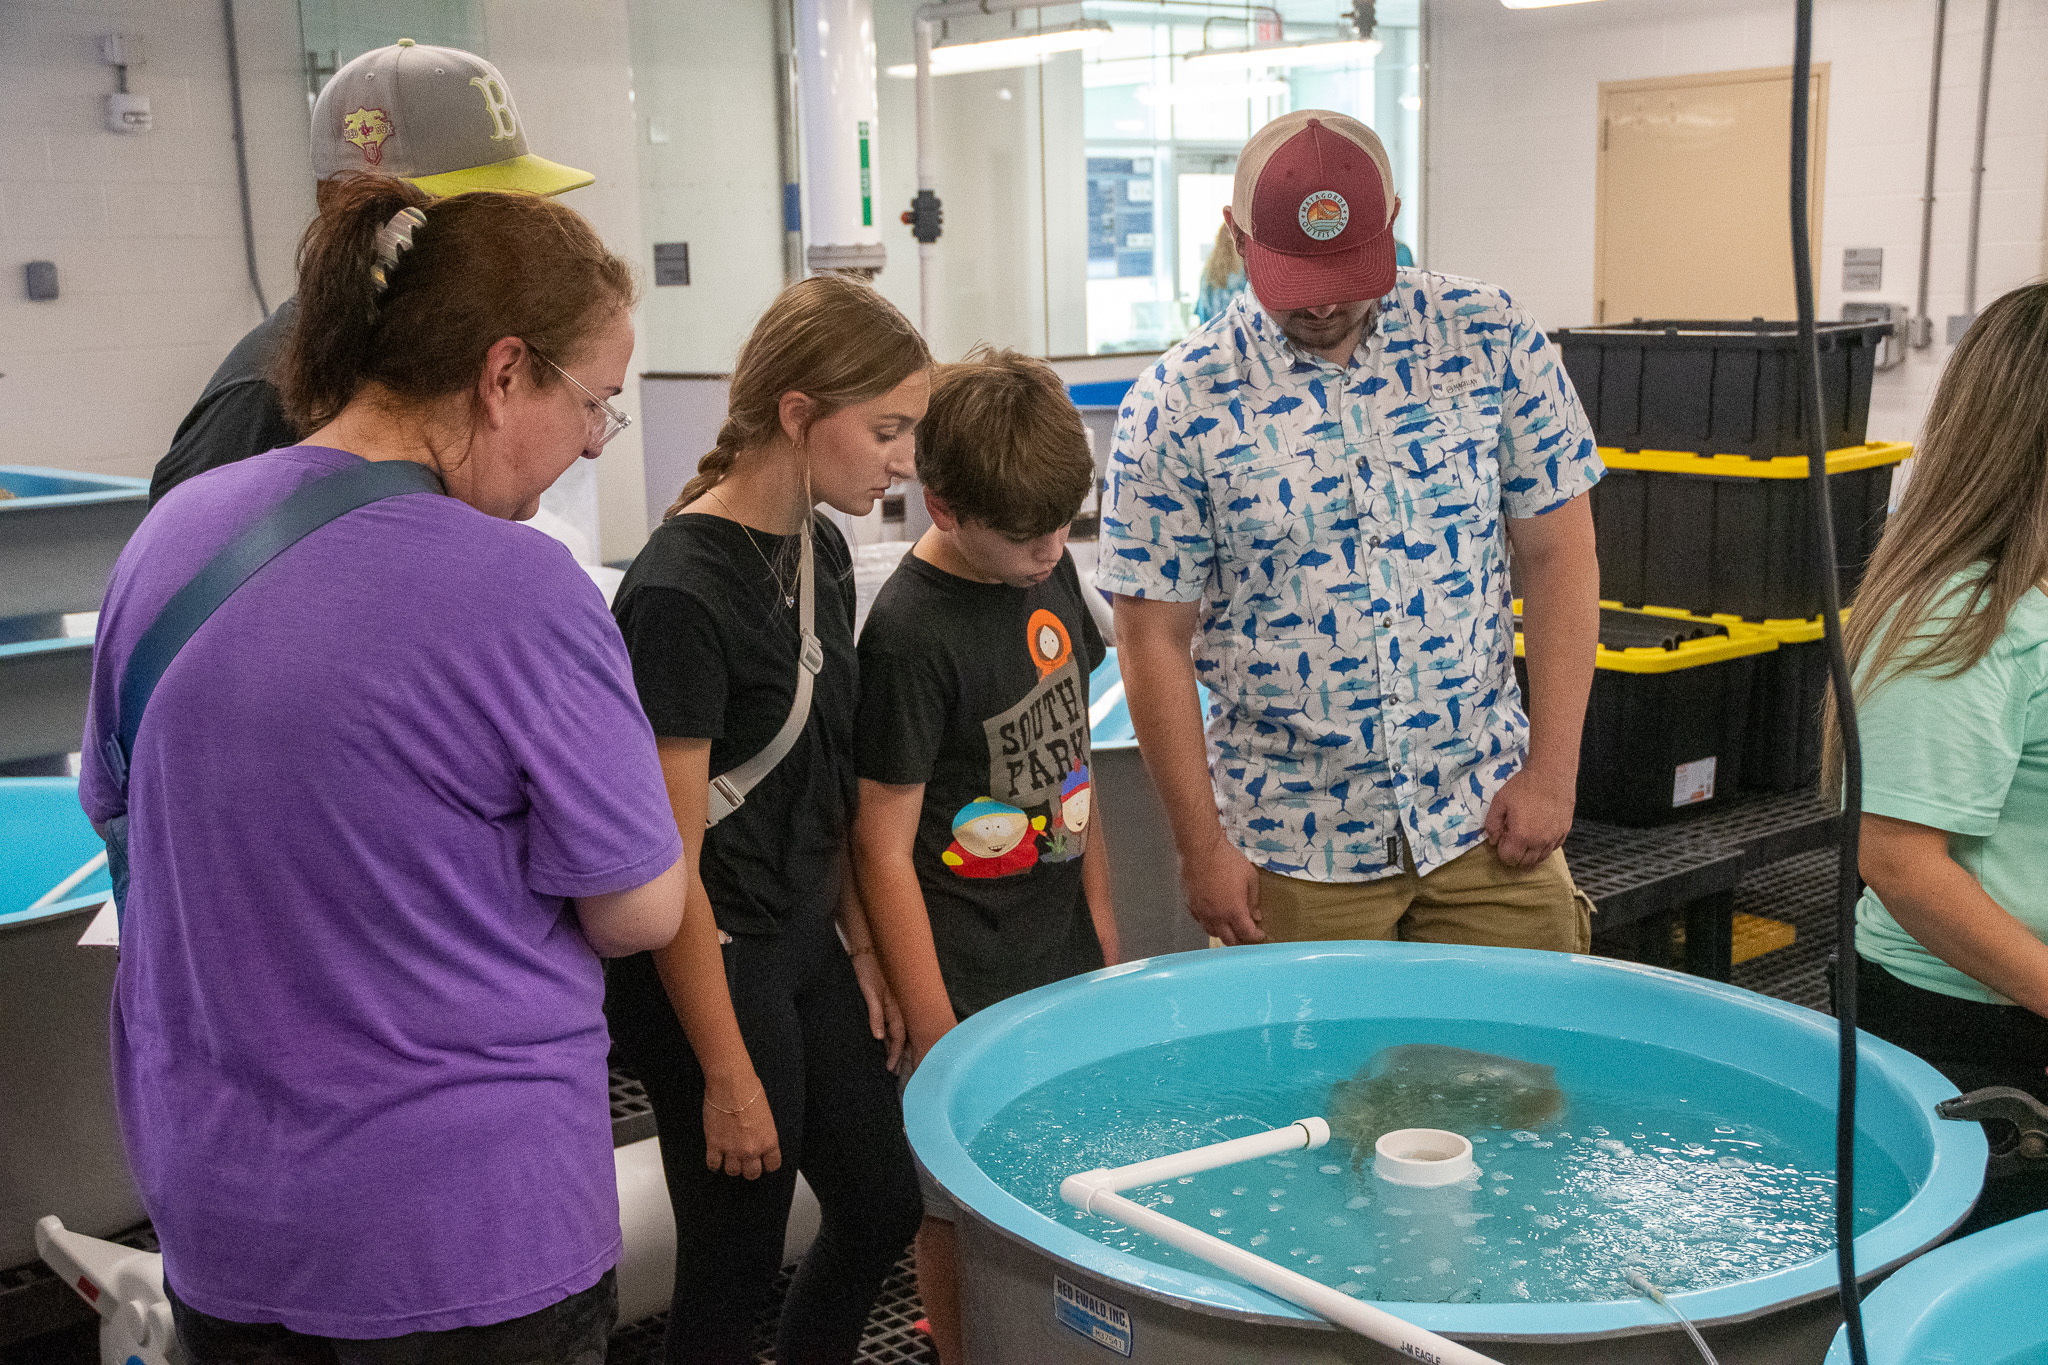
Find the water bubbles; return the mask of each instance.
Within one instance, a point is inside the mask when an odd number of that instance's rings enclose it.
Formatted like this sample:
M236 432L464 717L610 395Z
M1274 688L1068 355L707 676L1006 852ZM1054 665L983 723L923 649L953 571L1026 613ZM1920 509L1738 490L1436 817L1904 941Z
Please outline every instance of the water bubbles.
M1370 1202L1368 1197L1362 1194L1352 1197L1346 1204L1346 1208L1356 1210L1366 1208Z
M1177 1183L1185 1185L1193 1183L1195 1177L1191 1176L1183 1176L1178 1179Z
M1512 1131L1509 1136L1514 1140L1520 1142L1536 1142L1540 1136L1536 1133L1525 1129Z
M1596 1137L1605 1137L1609 1135L1609 1129L1599 1126L1590 1126L1587 1131Z
M1321 1263L1326 1259L1322 1254L1318 1253L1309 1256L1305 1264L1313 1265Z
M1221 1218L1226 1216L1227 1209L1220 1207L1209 1209L1209 1216L1213 1218Z
M1629 1154L1629 1150L1625 1144L1617 1140L1609 1138L1596 1141L1593 1145L1599 1150L1613 1154L1624 1155Z
M1348 1220L1342 1216L1333 1214L1328 1217L1324 1220L1327 1225L1333 1227L1343 1227L1348 1225Z
M1342 1170L1341 1166L1337 1164L1324 1164L1319 1167L1320 1173L1327 1175L1336 1175L1341 1174Z
M1159 1202L1163 1204L1172 1204L1174 1201L1174 1196L1170 1194L1163 1194L1159 1196Z
M1286 1192L1284 1188L1271 1188L1268 1193L1270 1198L1279 1198L1285 1195Z
M1450 1259L1442 1257L1436 1257L1429 1260L1427 1268L1431 1275L1439 1276L1451 1273L1452 1267Z
M1413 1211L1406 1208L1389 1206L1382 1211L1387 1215L1393 1217L1405 1218L1413 1216Z
M1249 1239L1249 1245L1254 1246L1262 1246L1267 1244L1270 1240L1270 1235L1264 1232L1260 1232Z
M1267 1206L1268 1212L1277 1212L1282 1211L1284 1205L1275 1201Z
M1351 1274L1361 1276L1376 1273L1376 1268L1370 1265L1350 1265L1346 1268Z
M1247 1187L1241 1186L1233 1187L1230 1193L1234 1196L1242 1197L1248 1193Z

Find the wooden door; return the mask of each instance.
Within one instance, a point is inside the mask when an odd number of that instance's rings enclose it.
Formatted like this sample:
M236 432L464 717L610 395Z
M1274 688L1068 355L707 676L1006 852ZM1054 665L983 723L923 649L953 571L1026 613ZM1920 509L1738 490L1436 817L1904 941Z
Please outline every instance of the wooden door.
M1596 247L1596 322L1623 322L1633 319L1790 319L1795 313L1789 218L1791 73L1788 67L1601 84ZM1810 115L1809 233L1815 253L1819 249L1826 120L1827 66L1819 63L1813 70Z

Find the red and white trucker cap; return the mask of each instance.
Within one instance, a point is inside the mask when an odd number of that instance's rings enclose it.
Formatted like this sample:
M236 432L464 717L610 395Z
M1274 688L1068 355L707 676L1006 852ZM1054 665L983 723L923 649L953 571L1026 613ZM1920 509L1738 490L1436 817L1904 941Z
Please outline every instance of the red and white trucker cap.
M1392 229L1396 206L1387 154L1373 130L1353 119L1328 110L1300 110L1276 118L1253 135L1237 162L1231 212L1235 224L1251 238L1243 252L1248 280L1259 302L1271 311L1283 311L1379 298L1395 286L1396 250Z

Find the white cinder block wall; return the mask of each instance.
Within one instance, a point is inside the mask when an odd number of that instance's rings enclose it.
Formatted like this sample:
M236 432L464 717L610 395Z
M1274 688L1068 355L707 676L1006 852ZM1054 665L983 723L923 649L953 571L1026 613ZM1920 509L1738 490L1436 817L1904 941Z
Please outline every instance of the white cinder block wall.
M0 461L147 477L218 361L260 316L244 263L221 5L215 0L0 0ZM485 48L512 86L534 152L596 173L600 181L565 200L589 219L609 245L646 270L633 132L633 91L626 8L622 0L488 0L479 8ZM294 292L293 252L313 208L307 99L297 7L282 0L238 0L236 11L253 210L263 287L272 306ZM571 470L568 512L589 505L599 512L605 558L631 555L645 536L639 431L630 430L608 446L604 460ZM115 88L115 73L98 60L98 36L116 32L143 37L147 64L130 71L130 89L151 96L157 125L149 134L125 135L103 129L100 100ZM30 259L56 262L63 296L52 302L27 302L20 267ZM622 406L637 408L637 384L629 380Z
M1593 322L1598 83L1791 64L1793 7L1784 0L1616 0L1531 11L1509 11L1493 0L1427 0L1430 24L1427 266L1501 283L1549 327ZM1917 278L1926 121L1936 0L1817 0L1814 57L1831 65L1822 231L1814 266L1821 318L1840 316L1842 251L1849 246L1884 248L1884 289L1846 297L1913 304ZM2044 274L2048 254L2048 4L2027 0L2001 5L1988 130L1977 304ZM1938 344L1878 379L1870 427L1874 438L1913 439L1948 349L1943 319L1962 310L1965 248L1985 0L1951 0L1944 57L1930 300ZM1718 203L1703 185L1699 211L1787 214L1787 206Z
M0 462L147 476L179 421L229 347L261 317L247 277L235 173L224 28L217 0L74 0L70 3L0 2L0 379ZM270 303L290 295L292 244L312 209L306 90L298 66L298 24L295 6L243 3L237 15L259 261ZM116 32L142 36L147 64L130 71L130 90L151 96L156 128L146 135L122 135L103 129L102 96L115 90L115 72L98 60L98 36ZM21 266L32 259L56 262L62 297L50 302L27 302Z

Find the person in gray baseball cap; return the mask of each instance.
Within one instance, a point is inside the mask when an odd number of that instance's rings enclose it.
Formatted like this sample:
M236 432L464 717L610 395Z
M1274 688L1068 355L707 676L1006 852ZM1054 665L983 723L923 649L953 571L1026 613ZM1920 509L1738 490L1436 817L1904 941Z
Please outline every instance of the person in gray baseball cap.
M404 40L360 55L337 71L320 93L312 117L313 166L322 191L342 177L369 172L402 177L436 197L477 190L508 190L553 195L594 183L595 176L529 153L525 131L503 77L491 63L470 52ZM267 374L291 327L296 305L288 299L238 343L214 373L153 472L149 497L152 506L173 487L199 474L297 441L297 435Z

